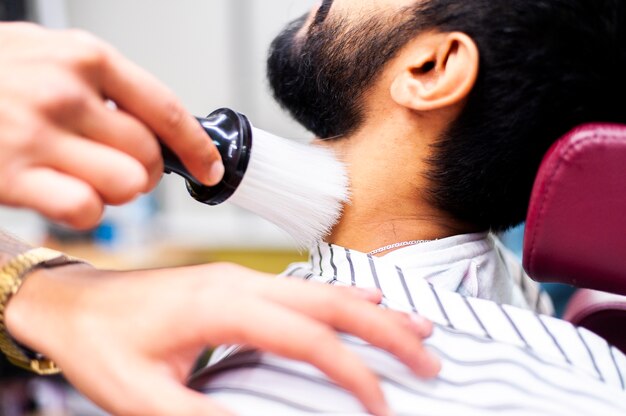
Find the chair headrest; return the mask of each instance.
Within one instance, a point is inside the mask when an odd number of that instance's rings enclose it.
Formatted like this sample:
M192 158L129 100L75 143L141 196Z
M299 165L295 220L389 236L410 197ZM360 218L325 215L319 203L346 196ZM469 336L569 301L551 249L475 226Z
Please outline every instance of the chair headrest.
M531 277L538 281L567 283L572 285L626 295L626 126L611 124L588 124L575 129L559 140L549 151L542 162L534 187L528 213L524 246L524 267Z

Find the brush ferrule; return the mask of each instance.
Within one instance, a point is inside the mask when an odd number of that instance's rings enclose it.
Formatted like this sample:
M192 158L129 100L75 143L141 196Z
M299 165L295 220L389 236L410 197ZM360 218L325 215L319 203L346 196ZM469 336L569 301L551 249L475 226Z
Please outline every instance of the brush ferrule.
M200 202L210 205L218 205L229 199L238 188L247 170L251 156L252 144L252 131L251 124L245 116L230 109L223 108L215 111L205 118L197 118L197 119L217 148L221 156L225 169L224 177L220 183L212 187L205 186L196 180L187 170L179 159L171 151L162 145L162 152L164 159L166 173L173 172L185 177L188 191L193 198Z

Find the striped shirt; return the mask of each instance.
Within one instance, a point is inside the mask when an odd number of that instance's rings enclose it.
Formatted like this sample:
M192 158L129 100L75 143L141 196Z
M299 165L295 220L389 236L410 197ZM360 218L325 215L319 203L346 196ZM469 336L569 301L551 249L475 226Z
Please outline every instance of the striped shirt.
M414 245L390 252L384 256L385 260L393 263L405 273L410 274L413 279L421 278L440 289L456 292L468 297L488 299L496 302L534 310L543 314L552 315L554 311L549 295L542 290L539 284L528 277L516 256L503 246L496 236L490 233L474 233L455 236ZM311 249L310 262L313 273L324 275L332 269L331 258L338 255L340 266L349 266L349 261L341 259L344 251L349 254L344 248L331 246L323 244ZM285 274L302 267L306 269L307 265L294 264ZM374 282L359 282L365 285L374 286ZM342 274L352 273L348 270L342 270Z
M346 345L357 353L379 376L388 401L397 415L626 415L626 356L597 336L560 320L525 309L470 297L436 287L425 279L420 270L398 266L389 256L378 258L332 245L324 245L313 250L310 262L292 266L286 273L291 276L329 284L380 288L384 295L383 306L421 314L435 323L434 334L424 343L442 359L443 368L436 380L422 381L390 354L348 335L341 336ZM261 352L232 348L192 380L191 385L241 415L298 415L303 414L364 415L362 407L350 394L338 387L312 366Z

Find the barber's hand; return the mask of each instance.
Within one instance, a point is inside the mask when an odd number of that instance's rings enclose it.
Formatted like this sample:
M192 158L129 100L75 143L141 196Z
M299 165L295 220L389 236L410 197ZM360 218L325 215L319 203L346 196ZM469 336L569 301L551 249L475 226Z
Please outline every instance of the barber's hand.
M315 365L340 385L353 392L369 411L377 415L389 414L377 379L356 356L338 340L334 330L351 333L391 352L422 377L434 377L440 370L439 362L422 347L421 339L430 335L433 324L374 306L382 299L380 294L356 289L331 287L315 283L270 278L263 274L232 265L218 264L186 268L125 272L105 272L83 265L38 270L29 275L20 291L8 304L6 323L10 332L21 342L55 360L64 371L65 376L88 397L108 411L118 415L223 415L230 414L208 398L186 388L185 384L196 358L207 345L246 344L293 359L303 360Z
M27 23L0 23L0 204L31 208L53 220L82 228L94 226L100 218L104 204L122 204L155 187L162 173L162 160L155 135L159 136L184 162L192 174L207 185L213 185L221 180L223 169L218 151L199 124L183 107L173 94L152 76L130 62L108 45L89 34L78 31L52 31ZM117 110L112 109L108 99L117 104Z

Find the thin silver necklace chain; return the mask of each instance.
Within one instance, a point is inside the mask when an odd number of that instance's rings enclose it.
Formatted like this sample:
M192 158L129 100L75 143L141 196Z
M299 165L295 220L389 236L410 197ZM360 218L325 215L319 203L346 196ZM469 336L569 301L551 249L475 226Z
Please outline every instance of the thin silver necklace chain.
M410 246L416 245L433 241L434 240L410 240L412 241L408 241L396 243L386 246L379 248L368 253L369 255L373 255L377 254L397 248L405 247Z

